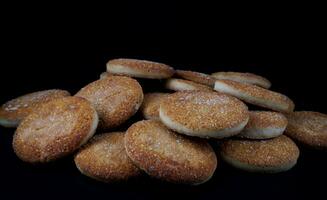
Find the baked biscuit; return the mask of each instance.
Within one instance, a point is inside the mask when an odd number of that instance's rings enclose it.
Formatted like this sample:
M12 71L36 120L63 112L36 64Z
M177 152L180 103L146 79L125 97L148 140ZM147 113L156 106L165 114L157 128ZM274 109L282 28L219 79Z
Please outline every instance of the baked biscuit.
M296 164L299 156L299 150L295 143L290 139L283 135L282 135L275 138L266 140L228 140L222 143L221 148L221 155L224 160L232 166L239 169L252 172L256 172L275 173L289 170Z
M237 134L244 128L248 121L249 117L247 106L239 100L231 96L215 92L193 91L187 91L183 92L177 92L168 96L169 97L161 101L159 115L161 121L168 127L176 132L192 136L207 138L213 137L214 138L220 138L229 137Z
M263 111L250 111L250 116L249 121L245 127L242 131L238 136L251 139L264 139L273 138L283 134L284 130L286 129L287 123L287 119L283 114L275 112Z
M206 85L201 84L193 82L194 81L185 80L181 79L171 78L167 80L165 84L165 88L170 90L177 91L188 91L192 90L207 91L213 91L213 89Z
M70 96L70 92L63 90L53 89L51 90L47 90L30 93L19 97L9 101L2 105L0 109L0 125L4 126L5 127L17 127L18 125L21 121L23 119L34 110L38 107L39 107L41 103L44 103L54 99L62 98L63 97Z
M167 128L160 122L156 120L145 120L133 124L127 131L125 138L125 147L128 155L138 167L142 169L149 175L159 179L175 183L192 184L194 185L203 183L207 181L212 177L217 165L217 159L215 153L209 144L204 140L197 138L191 138L175 133Z
M268 90L254 85L242 83L234 81L228 80L217 80L214 89L219 92L225 93L236 97L248 103L252 104L273 110L286 113L292 112L294 108L294 104L291 99L286 96L279 93Z
M144 99L141 107L140 110L143 115L145 119L159 119L159 109L161 101L169 95L169 93L148 93L144 95Z
M285 132L286 136L287 135L296 141L298 141L303 144L312 147L319 149L327 149L327 115L321 113L309 111L295 111L297 112L290 113L287 117L289 122Z
M209 75L203 73L191 71L181 70L176 70L176 76L180 77L184 79L188 80L201 84L207 85L211 87L213 87L216 79L212 77Z
M18 127L14 135L13 142L13 147L16 154L21 160L32 163L43 163L55 160L72 153L82 145L87 142L88 139L92 137L97 127L98 121L98 116L92 105L85 99L78 97L63 97L65 98L56 99L43 104L25 118Z
M106 182L111 182L128 180L130 178L135 177L141 174L141 170L135 166L126 153L124 145L124 132L113 132L111 133L106 133L94 136L87 144L83 146L75 156L74 160L77 167L81 173L94 179Z
M174 69L171 67L165 64L150 61L133 59L129 59L119 58L121 59L116 59L110 60L107 64L107 72L114 74L120 75L124 75L138 78L159 79L163 79L171 77L174 73Z
M261 76L251 73L232 72L217 72L212 74L212 75L215 79L224 80L229 80L245 83L256 85L267 89L271 87L271 82L267 79Z
M120 125L130 118L131 116L135 114L141 105L143 100L143 95L142 88L136 80L129 77L121 76L108 76L107 78L98 80L89 84L80 90L76 95L77 96L82 97L90 101L94 106L98 113L100 121L98 126L103 129L108 129L116 127Z

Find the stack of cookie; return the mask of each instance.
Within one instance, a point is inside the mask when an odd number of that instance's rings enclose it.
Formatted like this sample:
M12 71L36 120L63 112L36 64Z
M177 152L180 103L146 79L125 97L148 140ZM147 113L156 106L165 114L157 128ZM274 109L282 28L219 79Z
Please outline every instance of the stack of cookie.
M266 78L250 73L228 72L217 72L210 75L191 71L175 70L167 65L149 61L130 59L114 59L107 62L107 72L102 73L99 79L87 85L72 97L69 92L62 90L51 90L36 92L19 97L3 104L0 110L0 125L7 127L17 127L13 140L13 148L16 154L21 160L31 163L45 163L54 161L68 155L75 154L74 160L77 168L83 174L100 181L109 182L127 180L145 173L153 177L170 182L196 185L208 181L213 175L217 167L217 157L221 157L227 163L236 168L247 171L273 173L289 170L295 165L299 156L299 149L292 139L305 145L319 149L327 149L327 116L321 113L305 111L294 112L294 102L284 95L269 90L271 84ZM164 80L162 85L165 91L143 94L143 88L136 79L159 79ZM126 122L137 112L141 113L145 120L136 121L130 127L126 127ZM247 104L251 104L264 109L249 111ZM219 143L220 148L215 151L211 146L212 142ZM116 131L120 127L124 131Z

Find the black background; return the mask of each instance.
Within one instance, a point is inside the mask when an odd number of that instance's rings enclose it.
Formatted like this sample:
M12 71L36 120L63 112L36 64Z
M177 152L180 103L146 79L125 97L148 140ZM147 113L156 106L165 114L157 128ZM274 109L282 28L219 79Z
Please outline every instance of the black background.
M326 77L323 69L326 65L326 46L324 24L324 14L318 5L249 5L249 9L241 5L230 7L191 3L178 5L171 3L129 3L119 5L104 5L97 8L89 5L27 5L20 4L4 6L1 18L1 73L0 77L1 87L0 103L29 92L53 88L67 89L73 94L86 84L98 78L100 73L105 71L105 63L110 59L124 57L146 59L165 63L179 69L186 69L209 73L220 71L236 71L253 72L267 77L273 84L272 89L285 94L295 101L296 110L311 110L326 113L325 95ZM142 199L167 198L210 199L233 198L271 199L291 197L317 197L325 193L324 181L327 177L326 153L308 149L301 147L301 154L298 165L289 172L271 175L253 174L239 171L231 168L220 162L214 177L208 182L199 186L172 185L145 177L123 184L103 184L82 176L75 167L71 157L43 166L31 166L22 162L14 155L11 145L14 129L0 128L0 195L4 197L45 198L64 198L69 197L84 198L99 197L113 199ZM146 91L155 91L161 85L156 81L143 81Z

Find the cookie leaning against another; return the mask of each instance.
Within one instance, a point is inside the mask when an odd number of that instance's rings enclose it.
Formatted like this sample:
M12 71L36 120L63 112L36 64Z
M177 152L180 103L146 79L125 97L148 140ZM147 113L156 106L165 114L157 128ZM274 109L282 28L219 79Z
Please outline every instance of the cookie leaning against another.
M159 109L161 101L165 98L168 97L169 93L148 93L144 95L144 99L142 104L140 110L143 115L145 119L159 119Z
M254 74L250 73L232 72L215 72L217 73L212 73L212 75L210 75L216 79L223 80L229 80L245 83L256 85L267 89L271 87L271 82L267 79L261 76Z
M171 67L165 64L150 61L133 59L127 59L121 58L119 59L115 59L108 61L107 65L107 72L112 73L110 74L124 75L138 78L159 79L163 79L171 77L174 73L174 69Z
M21 160L32 163L44 163L58 159L72 153L92 137L98 125L98 116L92 105L85 99L78 97L63 97L65 98L56 99L43 104L24 119L18 127L14 135L13 142L13 147L16 154Z
M68 91L56 89L51 89L53 90L47 90L30 93L19 97L9 101L2 105L0 109L0 125L4 126L5 127L17 127L21 121L22 120L29 114L43 103L48 102L51 100L60 98L68 96L70 96L70 93Z
M167 80L165 84L165 88L170 90L177 91L191 91L195 90L202 91L213 91L213 88L210 88L209 86L193 82L193 81L186 80L173 78L171 78Z
M296 141L308 146L318 149L327 149L327 115L321 113L309 111L297 111L287 115L289 122L285 132L286 136L287 135Z
M240 137L252 139L264 139L273 138L283 134L284 130L286 129L287 123L287 119L283 114L275 112L263 111L251 111L249 112L250 116L249 121L245 127L242 131L238 136Z
M81 173L89 177L102 181L107 182L124 181L137 176L141 174L141 170L135 166L126 153L124 145L124 137L125 133L121 132L113 132L109 133L105 133L94 136L87 144L83 146L75 156L74 160L77 167Z
M228 140L223 142L221 146L221 155L223 159L233 167L247 171L254 172L271 173L275 173L289 170L296 165L299 154L299 150L295 143L289 138L286 136L282 135L275 138L266 140L250 140L234 139Z
M175 183L179 183L196 185L206 182L212 177L217 165L217 159L215 153L207 141L197 138L192 138L175 133L163 125L160 121L154 120L146 120L144 121L140 121L132 125L127 131L125 138L125 146L127 154L137 166L144 170L149 175L162 180Z
M142 88L136 80L129 77L121 76L108 76L107 78L101 79L93 82L89 84L80 90L75 96L82 97L90 101L97 111L100 119L99 128L106 129L114 128L120 125L130 118L131 116L135 114L141 105L143 100L143 93Z
M191 71L181 70L176 70L176 76L180 77L184 79L192 81L197 83L206 85L212 87L214 86L215 82L216 79L212 77L209 75L203 73Z
M292 112L294 109L294 105L293 101L286 96L282 94L265 89L258 86L238 82L229 80L216 80L214 89L219 92L225 93L236 97L248 103L252 104L273 110L286 113Z
M207 138L213 137L214 138L220 138L229 137L237 134L244 128L248 121L249 117L248 109L246 105L238 99L231 96L215 92L195 91L185 91L183 92L177 92L168 96L169 97L161 101L159 115L161 121L168 127L176 132L192 136Z

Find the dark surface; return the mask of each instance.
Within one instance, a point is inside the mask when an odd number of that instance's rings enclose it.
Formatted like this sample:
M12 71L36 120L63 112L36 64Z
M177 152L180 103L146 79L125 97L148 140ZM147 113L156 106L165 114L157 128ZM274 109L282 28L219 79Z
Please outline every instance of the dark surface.
M111 58L126 57L148 59L165 63L179 69L186 69L210 73L218 71L236 71L253 72L266 77L272 82L272 90L278 91L289 96L296 103L296 110L309 110L327 113L326 100L325 96L326 78L323 68L326 66L324 32L321 26L320 13L317 9L310 13L296 13L287 11L271 12L264 10L254 13L250 9L236 17L238 10L234 9L229 13L220 13L224 10L209 6L205 7L195 5L191 7L168 4L142 5L134 4L106 7L107 11L91 11L74 7L74 14L70 8L63 7L59 10L44 9L33 11L22 8L12 7L9 13L2 18L3 22L1 44L1 90L0 103L29 92L53 88L67 89L74 94L83 86L92 81L98 79L100 73L105 71L105 63ZM0 195L6 197L40 198L48 197L59 198L72 197L79 198L100 197L110 199L146 199L179 197L184 199L219 199L226 198L263 199L315 197L325 194L325 186L323 182L327 177L327 169L326 152L311 150L302 147L299 162L291 171L272 175L245 173L231 168L220 160L216 173L210 181L202 185L194 186L172 185L145 177L127 183L117 184L103 184L82 176L76 168L71 157L43 166L31 166L20 161L14 154L11 146L12 136L15 130L0 127L0 134ZM160 82L144 80L143 83L145 91L156 91L160 86ZM120 129L126 129L129 125L125 125ZM10 17L16 14L16 18Z

